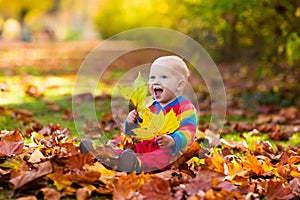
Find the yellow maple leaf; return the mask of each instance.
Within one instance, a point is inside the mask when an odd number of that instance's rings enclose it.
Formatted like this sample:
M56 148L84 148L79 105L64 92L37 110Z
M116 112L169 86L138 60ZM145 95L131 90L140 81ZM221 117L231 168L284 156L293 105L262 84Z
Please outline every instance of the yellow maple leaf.
M165 122L165 117L162 111L157 114L147 111L147 115L146 112L143 116L143 122L139 124L140 126L140 127L133 130L136 136L135 137L139 139L145 139L143 140L155 138L154 137L156 136L156 133L160 132Z
M163 128L155 135L158 136L170 133L173 133L177 128L178 130L178 128L180 124L180 122L177 117L173 109L171 109L165 116L165 122Z
M180 123L173 109L171 109L165 116L161 110L158 114L156 114L152 113L149 109L145 109L142 115L143 122L138 124L140 127L133 130L136 136L135 137L139 139L151 139L157 136L160 136L166 134L173 133L179 127Z
M118 88L120 93L125 99L130 100L133 104L135 108L138 112L147 106L148 100L149 102L150 97L147 98L148 90L148 85L146 81L143 78L140 73L139 73L137 77L133 83L132 86L123 85L119 85Z

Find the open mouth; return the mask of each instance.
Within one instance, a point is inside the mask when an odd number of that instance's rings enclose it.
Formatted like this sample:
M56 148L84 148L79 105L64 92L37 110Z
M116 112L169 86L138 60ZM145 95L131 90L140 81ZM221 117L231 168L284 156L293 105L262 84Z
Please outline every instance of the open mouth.
M155 97L160 97L163 92L163 89L161 88L154 88L154 91Z

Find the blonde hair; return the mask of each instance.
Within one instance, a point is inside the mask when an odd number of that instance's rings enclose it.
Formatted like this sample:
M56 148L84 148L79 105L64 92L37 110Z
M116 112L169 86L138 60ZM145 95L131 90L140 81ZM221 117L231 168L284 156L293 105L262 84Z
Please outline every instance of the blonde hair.
M177 56L164 56L157 58L152 64L152 65L157 64L164 64L165 66L172 67L176 67L179 71L184 77L186 80L190 76L190 72L187 66L183 60L183 59Z

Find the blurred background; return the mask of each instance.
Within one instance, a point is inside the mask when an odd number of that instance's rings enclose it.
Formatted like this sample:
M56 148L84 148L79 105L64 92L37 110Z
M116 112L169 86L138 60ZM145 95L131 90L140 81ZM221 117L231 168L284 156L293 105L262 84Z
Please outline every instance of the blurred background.
M105 39L124 30L140 27L155 26L173 29L188 35L201 43L213 57L217 61L245 60L254 62L259 61L270 64L295 66L299 65L300 54L299 50L300 42L300 2L296 0L253 0L244 2L237 0L208 1L198 0L154 0L148 1L130 0L88 0L84 1L68 0L12 0L8 1L0 0L0 31L1 41L48 42L88 40Z
M211 56L218 66L223 76L229 101L228 110L232 107L252 110L254 112L268 112L281 107L300 106L299 88L300 66L300 0L253 0L249 1L231 0L213 0L209 1L199 0L153 0L149 1L133 0L88 0L84 1L70 0L0 0L0 64L1 104L7 107L22 104L24 109L24 102L31 102L23 96L37 97L43 93L50 99L51 93L47 90L52 90L55 95L65 96L64 90L57 85L68 85L70 93L74 77L82 61L85 57L99 42L128 29L151 26L168 28L184 33L200 43ZM199 89L199 101L204 108L208 106L206 99L210 96L205 89ZM117 63L119 71L129 66L135 56L130 56ZM18 92L20 88L13 90L17 80L22 85L27 85L22 95ZM107 76L108 82L118 75L116 71ZM42 80L32 81L37 77L48 77L47 81ZM234 113L245 116L245 112L235 110ZM199 87L199 81L191 80L192 84ZM50 74L57 77L53 80L49 78ZM38 107L35 103L32 109ZM9 97L8 90L13 97ZM57 109L52 104L52 109ZM61 102L60 107L65 106Z

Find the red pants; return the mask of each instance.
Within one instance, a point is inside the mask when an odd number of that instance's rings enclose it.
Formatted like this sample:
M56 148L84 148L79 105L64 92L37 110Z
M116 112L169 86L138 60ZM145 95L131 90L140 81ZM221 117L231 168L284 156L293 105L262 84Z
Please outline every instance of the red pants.
M150 140L146 140L135 144L135 152L137 157L140 161L141 166L140 166L142 171L145 172L150 172L158 170L164 170L171 166L170 165L178 156L172 154L171 149L169 148L160 148L154 139ZM120 153L122 152L121 150Z

